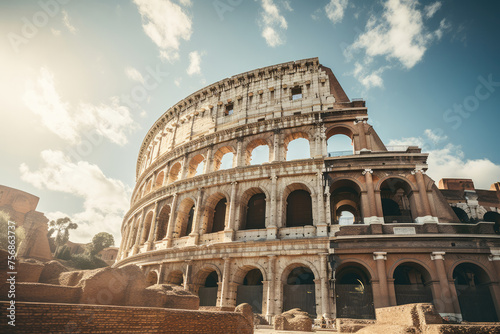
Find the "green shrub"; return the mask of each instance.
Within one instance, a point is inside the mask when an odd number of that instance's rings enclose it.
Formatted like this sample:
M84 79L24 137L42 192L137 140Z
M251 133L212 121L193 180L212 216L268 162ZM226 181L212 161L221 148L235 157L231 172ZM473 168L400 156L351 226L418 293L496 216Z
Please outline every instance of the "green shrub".
M78 269L93 269L100 268L108 266L108 264L102 260L96 257L89 254L77 254L71 256L70 265L75 268Z

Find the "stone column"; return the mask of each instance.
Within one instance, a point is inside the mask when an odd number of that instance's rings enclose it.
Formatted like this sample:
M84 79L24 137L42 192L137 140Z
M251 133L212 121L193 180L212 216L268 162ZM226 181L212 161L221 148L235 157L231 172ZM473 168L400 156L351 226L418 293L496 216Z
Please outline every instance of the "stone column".
M382 307L386 307L390 305L389 300L389 295L387 279L386 268L385 262L387 258L386 259L387 252L373 252L373 258L376 262L378 278L379 278L380 298L377 308Z
M158 282L159 284L163 284L164 282L165 271L166 267L166 263L161 263L159 269L159 273Z
M491 255L489 257L489 262L490 260L493 264L495 268L497 278L496 281L500 281L500 248L490 248ZM493 282L491 288L490 286L490 291L495 307L497 315L497 316L500 320L500 288L498 284L493 284Z
M323 173L319 170L316 175L317 175L317 194L316 199L317 207L316 224L315 222L316 228L316 236L328 236L328 231L326 223L325 205L324 201L325 199L323 185Z
M280 147L283 145L280 145L281 141L281 130L279 129L274 129L273 141L273 145L272 149L274 154L273 155L273 159L270 161L281 161L282 159L280 152Z
M377 216L376 211L375 193L374 191L372 175L373 171L370 169L365 169L362 173L365 177L365 181L366 185L368 202L369 213L364 213L365 224L366 223L371 223L372 219Z
M364 125L366 121L364 120L358 120L360 121L356 121L359 134L360 144L360 146L357 151L361 151L363 149L368 149L367 140L366 138L365 125Z
M148 250L152 250L153 246L155 240L154 239L156 234L157 222L157 216L158 202L155 202L151 224L149 233L148 238L146 243L147 243Z
M234 234L236 229L235 224L236 216L237 188L238 182L234 181L235 182L231 182L231 192L230 196L231 196L229 204L229 217L227 225L225 226L224 233L224 241L227 242L234 240Z
M202 209L201 207L202 203L204 189L200 187L199 189L198 187L198 192L196 201L195 206L193 221L192 231L189 235L188 245L196 245L198 244L199 236L199 229L201 217Z
M322 310L322 314L325 319L331 319L331 315L329 301L328 282L327 259L328 253L321 253L317 255L319 255L320 259L320 268L321 292Z
M186 266L185 276L184 283L184 288L185 290L189 290L189 287L191 283L192 262L191 260L187 260L186 262L185 260Z
M203 173L206 174L210 173L213 169L213 145L210 145L208 148L206 155L204 168Z
M142 212L140 218L140 222L137 230L136 239L134 245L132 255L137 254L139 250L139 245L143 231L144 215L144 209L143 207Z
M388 286L389 300L390 306L395 306L397 305L397 301L396 296L394 283L395 279L393 278L388 278L387 280Z
M419 197L422 203L423 208L422 212L417 213L420 216L424 216L424 218L430 218L431 216L431 212L430 203L428 198L424 180L423 176L424 172L422 169L416 169L411 173L415 175L417 181L417 185L419 193Z
M166 235L167 243L166 247L168 248L172 247L172 238L173 232L175 228L175 223L176 209L178 196L177 192L173 194L173 199L172 201L170 214L168 222L167 231Z
M273 173L270 179L271 179L270 210L269 220L266 227L267 229L267 239L272 240L277 238L277 183L278 177ZM266 206L268 202L267 201Z
M230 264L231 258L229 257L225 257L224 260L223 272L222 283L221 292L220 303L219 307L226 307L231 306L231 302L229 294L229 290L230 270Z
M243 140L242 138L238 138L237 141L237 150L236 155L237 157L236 162L236 166L233 167L240 167L245 165L245 155L243 151Z
M275 303L276 297L275 291L275 267L276 255L268 255L268 277L269 284L268 282L267 297L266 295L267 300L267 304L266 315L267 320L271 325L275 312Z
M188 158L188 154L185 154L183 160L182 166L182 170L180 172L180 179L186 179L188 174L189 166Z
M451 294L445 267L444 262L444 258L445 252L432 252L431 259L435 266L439 281L440 285L441 295L439 296L435 296L435 298L444 305L443 312L438 312L443 316L449 316L456 317L457 315L455 312L453 304L454 302Z

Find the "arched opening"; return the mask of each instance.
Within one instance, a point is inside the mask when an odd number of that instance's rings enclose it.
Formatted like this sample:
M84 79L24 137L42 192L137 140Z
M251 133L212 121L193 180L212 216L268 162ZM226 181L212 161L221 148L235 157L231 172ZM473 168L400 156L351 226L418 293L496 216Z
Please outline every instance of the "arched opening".
M169 273L167 277L166 283L169 284L182 286L184 282L183 275L183 274L181 271L177 270Z
M243 303L247 303L251 305L254 313L262 314L262 308L263 286L263 275L259 269L250 269L246 274L244 278L242 283L238 286L237 291L236 305L239 305Z
M489 211L485 213L483 217L483 220L487 222L493 222L495 223L494 228L494 230L496 234L500 234L500 214L496 212L490 211Z
M172 237L177 238L183 237L189 235L192 231L193 222L194 216L194 211L195 207L192 199L188 198L183 200L179 206L177 214L177 219L175 227L176 227Z
M472 222L466 212L462 209L458 207L452 207L452 209L457 216L460 222L463 223L468 224Z
M170 220L171 209L169 205L164 205L162 208L158 217L158 222L156 241L163 240L166 236L166 234L168 226L169 218Z
M146 281L148 286L155 285L153 284L158 284L158 275L156 271L151 271L147 274Z
M300 226L313 225L312 206L312 202L310 194L307 190L299 189L293 191L288 195L286 203L286 227L296 227Z
M148 239L152 222L153 211L150 211L146 216L144 223L143 231L141 241L140 239L140 244L144 244Z
M171 183L176 181L177 180L178 180L181 169L181 163L177 162L171 167L168 176L168 183Z
M216 306L217 301L218 283L218 276L216 271L211 271L208 275L205 280L203 286L200 287L198 292L200 300L200 306Z
M211 231L208 233L213 233L225 230L226 210L227 206L227 202L226 198L224 198L220 200L219 201L215 207L214 214L213 212L212 226Z
M188 167L188 177L195 177L193 176L199 175L203 173L204 163L204 156L200 154L194 156L191 160Z
M331 218L332 224L347 225L362 223L363 219L361 201L361 192L359 186L354 182L350 180L338 180L332 184L332 191L330 197L330 202Z
M431 288L431 279L430 275L426 269L420 265L415 263L405 263L400 265L395 269L393 274L397 305L401 305L413 303L432 303L433 299Z
M476 265L471 263L462 263L455 268L453 272L453 279L454 279L460 307L464 321L475 322L494 322L498 321L497 315L490 290L491 282L488 275L483 269Z
M229 146L224 146L226 147L219 148L216 153L215 153L213 158L214 164L214 171L228 169L233 168L236 155L236 152L233 147Z
M256 165L265 163L269 162L269 146L267 142L263 139L257 139L248 144L246 151L246 165Z
M164 177L164 172L162 171L157 175L155 183L155 187L161 187L163 185Z
M265 224L266 212L266 197L264 193L258 193L251 196L246 207L246 218L243 225L241 229L243 230L258 229L262 229L266 228Z
M308 267L300 266L293 268L287 276L283 286L283 310L284 312L294 308L299 308L314 317L316 317L316 308L315 285L314 281L315 277L313 272Z
M345 265L339 270L336 276L335 290L337 301L337 318L375 319L375 314L373 302L373 297L370 274L363 268L356 264Z
M328 156L331 157L350 155L354 154L355 150L353 139L353 134L351 130L347 128L343 127L336 127L327 132L327 148Z
M307 133L300 132L296 132L289 135L284 139L284 157L287 161L299 159L307 159L311 157L310 148L309 137Z
M391 178L386 180L382 183L380 188L381 192L382 206L385 223L413 223L413 217L418 217L417 211L416 213L413 193L408 183L398 178Z

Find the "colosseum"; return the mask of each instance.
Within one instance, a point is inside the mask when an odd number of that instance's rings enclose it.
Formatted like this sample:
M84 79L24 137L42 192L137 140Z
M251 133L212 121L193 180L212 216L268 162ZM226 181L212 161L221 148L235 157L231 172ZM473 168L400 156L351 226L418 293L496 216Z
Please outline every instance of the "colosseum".
M134 263L141 267L150 282L181 285L199 295L201 308L228 311L244 301L269 321L286 310L299 307L317 319L354 318L371 319L376 308L418 302L432 302L440 314L452 320L497 321L500 317L500 184L495 182L489 190L476 190L471 180L443 179L437 185L426 173L428 155L415 146L386 147L369 123L365 101L349 99L330 68L321 65L316 57L257 69L222 80L193 93L170 108L151 127L141 145L136 168L136 185L121 229L122 240L115 268ZM340 151L330 142L339 137L348 138L353 148L348 151ZM301 158L291 160L289 150L296 140L304 144ZM257 151L267 159L256 164Z

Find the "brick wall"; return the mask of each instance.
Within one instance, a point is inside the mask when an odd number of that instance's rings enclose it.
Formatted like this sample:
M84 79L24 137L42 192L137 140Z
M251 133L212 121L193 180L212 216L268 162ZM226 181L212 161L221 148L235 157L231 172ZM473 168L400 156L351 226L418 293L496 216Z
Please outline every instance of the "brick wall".
M114 333L169 333L240 334L253 333L253 328L241 314L232 312L214 312L183 310L137 307L107 306L17 302L16 307L15 333ZM7 302L0 302L0 316L2 320L0 324L0 333L12 333L14 328L7 324Z

